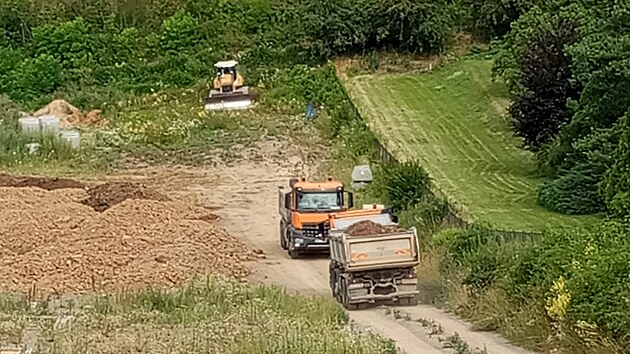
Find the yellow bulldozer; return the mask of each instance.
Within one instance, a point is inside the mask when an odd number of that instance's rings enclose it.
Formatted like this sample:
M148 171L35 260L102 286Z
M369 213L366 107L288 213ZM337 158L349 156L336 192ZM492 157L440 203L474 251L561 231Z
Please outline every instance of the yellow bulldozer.
M239 64L234 59L227 61L220 61L215 64L216 71L216 75L213 81L213 88L210 92L210 95L205 99L204 106L207 111L242 109L248 109L252 104L252 98L249 92L249 87L244 85L244 80L242 75L238 72L236 66Z

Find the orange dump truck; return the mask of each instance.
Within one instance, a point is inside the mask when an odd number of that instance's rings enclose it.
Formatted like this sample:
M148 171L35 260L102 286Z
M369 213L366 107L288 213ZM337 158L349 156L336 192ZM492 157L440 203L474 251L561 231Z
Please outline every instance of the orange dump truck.
M415 268L419 263L419 246L416 228L404 229L398 226L396 217L382 208L367 208L344 212L329 216L330 232L330 255L331 259L329 268L330 284L333 296L347 309L352 310L367 307L369 303L385 302L383 303L415 306L418 302L417 278Z
M280 246L287 251L291 258L298 258L301 254L315 252L328 252L329 215L347 210L353 207L353 194L345 191L343 183L329 178L324 181L308 181L304 179L291 178L288 187L279 186L278 190L280 222Z

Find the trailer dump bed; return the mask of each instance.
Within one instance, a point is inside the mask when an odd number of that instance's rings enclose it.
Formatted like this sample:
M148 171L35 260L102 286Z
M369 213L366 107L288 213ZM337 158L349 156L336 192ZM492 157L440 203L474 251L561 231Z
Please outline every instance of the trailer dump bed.
M418 300L417 279L415 267L419 264L419 246L416 228L404 229L393 223L389 215L384 213L380 214L357 211L352 213L342 213L331 218L330 245L331 260L329 269L330 285L333 296L347 309L357 309L366 307L369 303L384 302L405 305L416 305Z
M355 236L350 236L343 232L337 232L333 231L331 234L331 258L343 265L348 272L369 270L390 267L407 267L417 265L419 261L418 254L416 229L413 228L407 231L385 235Z

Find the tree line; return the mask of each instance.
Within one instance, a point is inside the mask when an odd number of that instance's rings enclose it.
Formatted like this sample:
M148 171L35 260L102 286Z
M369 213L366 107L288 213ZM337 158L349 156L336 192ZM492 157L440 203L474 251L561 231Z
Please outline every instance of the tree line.
M0 4L0 89L24 105L43 100L54 93L68 93L80 96L78 104L86 104L97 95L80 94L76 91L103 90L95 88L106 86L126 91L140 93L175 86L189 86L201 78L212 76L212 62L227 57L238 57L252 82L259 80L257 69L285 67L297 64L316 64L334 56L387 49L410 52L439 53L448 45L454 32L466 30L488 38L506 33L511 22L532 5L534 1L428 0L251 0L230 1L218 0L166 0L162 1L98 0L93 1L73 0L44 1L8 0Z

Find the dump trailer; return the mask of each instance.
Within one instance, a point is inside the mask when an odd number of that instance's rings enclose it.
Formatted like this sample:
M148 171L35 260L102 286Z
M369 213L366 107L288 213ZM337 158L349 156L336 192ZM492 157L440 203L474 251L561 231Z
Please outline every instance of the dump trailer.
M348 310L364 309L370 304L379 303L415 306L418 302L417 278L415 268L419 263L419 247L416 228L402 229L392 219L392 215L387 213L367 215L346 215L342 213L331 217L330 242L330 255L331 259L329 268L330 284L333 297ZM351 235L353 225L360 226L360 235ZM372 233L370 229L379 230Z

